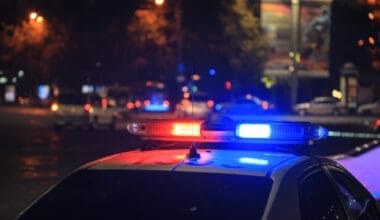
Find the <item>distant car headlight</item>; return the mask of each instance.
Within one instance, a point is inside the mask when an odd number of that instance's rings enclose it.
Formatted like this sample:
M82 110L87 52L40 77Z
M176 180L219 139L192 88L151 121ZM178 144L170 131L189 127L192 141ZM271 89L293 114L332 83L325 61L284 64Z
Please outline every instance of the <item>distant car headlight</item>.
M57 103L53 103L50 108L52 112L57 112L59 109L59 105Z

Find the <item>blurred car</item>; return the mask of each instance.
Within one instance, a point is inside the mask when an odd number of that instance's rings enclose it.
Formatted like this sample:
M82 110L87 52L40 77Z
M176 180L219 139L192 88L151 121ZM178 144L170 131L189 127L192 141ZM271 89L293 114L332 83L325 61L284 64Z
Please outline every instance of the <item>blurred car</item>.
M272 113L274 110L274 104L268 101L264 100L261 99L255 96L249 96L251 97L246 98L248 97L239 98L232 102L219 103L215 105L215 111L222 114L240 114L238 115L247 114L255 114Z
M347 113L347 110L345 106L340 100L333 97L317 97L315 98L309 102L296 104L292 110L302 116L307 115L305 114L316 115L339 115Z
M207 117L213 112L213 108L215 103L213 99L205 95L200 95L196 94L196 95L189 96L185 98L184 98L176 105L175 114L178 117L190 117L188 116L202 118Z
M56 99L51 105L50 109L54 114L54 129L59 130L65 127L74 127L80 129L93 129L101 127L106 126L112 129L115 127L116 120L121 117L121 112L123 108L118 108L117 106L113 106L109 104L106 98L103 98L97 95L91 95L83 94L69 93L67 94L60 94Z
M363 115L380 115L380 99L378 99L378 100L372 103L365 104L361 105L357 108L357 113Z
M307 147L310 140L321 138L327 131L320 127L305 123L240 123L225 121L208 122L182 121L157 121L131 123L127 126L130 133L152 140L170 140L178 144L169 146L157 143L151 149L137 150L116 154L88 163L77 170L51 189L24 211L18 219L176 219L354 219L379 219L379 212L374 198L348 171L334 161L302 153L303 148ZM193 139L205 147L199 150L194 143L189 149L186 148ZM227 149L221 149L221 142L228 144Z
M158 81L151 81L149 80L145 82L145 85L143 93L143 111L148 112L166 112L170 111L170 103L168 99L168 91L164 82Z
M143 101L143 110L147 112L168 112L170 109L170 103L168 99L162 94L156 93L158 94L152 94L150 98Z
M126 108L127 110L135 113L146 112L167 112L171 110L170 107L170 101L162 94L151 94L151 96L145 99L142 99L145 97L139 96L130 96L127 102L126 103Z

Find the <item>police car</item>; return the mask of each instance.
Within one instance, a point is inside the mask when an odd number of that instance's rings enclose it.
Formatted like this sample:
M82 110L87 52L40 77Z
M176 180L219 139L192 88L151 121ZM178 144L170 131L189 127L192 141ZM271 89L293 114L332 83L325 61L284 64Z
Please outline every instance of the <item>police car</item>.
M207 219L331 219L380 219L379 212L375 199L351 174L338 164L330 160L309 155L307 151L315 140L327 137L328 131L322 127L307 123L233 121L227 118L219 118L214 120L202 121L194 121L151 120L132 123L128 124L128 132L150 141L144 148L114 155L97 160L83 166L50 190L23 212L18 218L23 219Z

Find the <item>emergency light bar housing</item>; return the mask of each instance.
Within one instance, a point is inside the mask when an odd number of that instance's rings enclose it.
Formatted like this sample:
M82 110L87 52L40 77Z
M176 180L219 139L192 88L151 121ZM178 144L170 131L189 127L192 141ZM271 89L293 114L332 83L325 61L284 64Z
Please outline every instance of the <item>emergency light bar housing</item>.
M151 140L173 141L180 142L196 142L200 143L204 142L223 143L250 143L273 144L307 144L311 141L327 137L328 131L323 127L306 122L260 122L250 121L236 122L229 120L222 120L196 121L190 120L186 121L166 120L151 120L131 123L127 125L127 130L132 134L140 136L144 139Z

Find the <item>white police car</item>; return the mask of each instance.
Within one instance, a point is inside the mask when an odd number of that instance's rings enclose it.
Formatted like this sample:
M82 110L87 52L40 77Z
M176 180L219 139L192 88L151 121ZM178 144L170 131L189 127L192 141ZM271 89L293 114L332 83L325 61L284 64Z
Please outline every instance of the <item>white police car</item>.
M236 122L226 119L213 121L163 121L159 120L134 123L128 125L129 132L154 141L147 148L114 155L92 162L83 166L50 190L23 212L18 218L23 219L211 219L380 219L376 202L369 192L349 173L337 163L330 160L308 155L306 150L313 140L327 136L327 131L321 127L306 123L292 123L280 122L270 123ZM186 148L178 148L172 144L162 143L167 141Z

